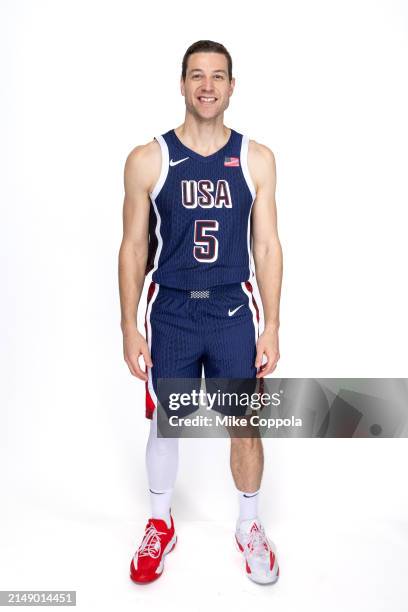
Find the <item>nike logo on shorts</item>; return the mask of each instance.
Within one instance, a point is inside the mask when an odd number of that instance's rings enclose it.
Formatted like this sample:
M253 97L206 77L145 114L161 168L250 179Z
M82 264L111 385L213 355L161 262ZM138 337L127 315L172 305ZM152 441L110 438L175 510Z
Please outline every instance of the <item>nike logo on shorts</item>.
M241 305L234 309L235 310L230 310L229 308L228 313L229 316L233 316L237 311L238 310L244 305L242 303Z
M170 166L174 166L190 158L188 157L178 160L174 161L171 159L169 163L170 163Z

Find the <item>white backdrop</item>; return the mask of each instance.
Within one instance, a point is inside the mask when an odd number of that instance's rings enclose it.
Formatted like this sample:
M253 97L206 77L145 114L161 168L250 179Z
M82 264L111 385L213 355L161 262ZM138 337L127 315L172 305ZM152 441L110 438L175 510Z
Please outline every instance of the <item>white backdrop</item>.
M143 457L149 424L144 417L144 384L130 376L123 360L117 280L117 254L120 242L124 162L131 148L183 122L184 100L179 92L180 61L189 44L204 37L224 43L232 55L237 83L224 123L271 147L276 156L278 221L284 257L280 339L281 358L274 377L406 377L408 341L407 240L408 87L407 83L408 5L397 1L271 1L190 3L75 0L2 1L0 8L1 115L1 257L2 267L0 460L1 464L0 589L77 589L80 610L155 608L208 610L208 605L274 606L287 611L309 603L316 610L407 610L408 593L398 576L407 565L408 541L406 475L407 449L406 440L266 440L261 516L278 548L282 574L278 584L267 591L247 581L231 539L237 513L235 491L229 471L227 440L182 440L179 482L172 507L179 527L179 544L160 581L142 590L128 580L129 559L140 539L149 510ZM146 296L144 291L139 314L142 332Z

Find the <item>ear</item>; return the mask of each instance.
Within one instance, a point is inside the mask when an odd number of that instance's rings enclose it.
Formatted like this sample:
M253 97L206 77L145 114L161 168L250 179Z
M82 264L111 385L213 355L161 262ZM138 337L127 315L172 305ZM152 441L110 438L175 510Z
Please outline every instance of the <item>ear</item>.
M180 81L180 90L182 95L185 96L185 86L183 78L181 76Z
M231 80L230 85L230 94L231 96L233 92L235 87L235 80L234 76Z

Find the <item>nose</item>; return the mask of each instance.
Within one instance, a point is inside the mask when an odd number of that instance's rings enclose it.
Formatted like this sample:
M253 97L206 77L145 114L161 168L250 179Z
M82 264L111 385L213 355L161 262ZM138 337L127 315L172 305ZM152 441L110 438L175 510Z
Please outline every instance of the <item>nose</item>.
M213 83L211 77L204 77L204 79L202 85L202 89L203 93L208 93L213 92Z

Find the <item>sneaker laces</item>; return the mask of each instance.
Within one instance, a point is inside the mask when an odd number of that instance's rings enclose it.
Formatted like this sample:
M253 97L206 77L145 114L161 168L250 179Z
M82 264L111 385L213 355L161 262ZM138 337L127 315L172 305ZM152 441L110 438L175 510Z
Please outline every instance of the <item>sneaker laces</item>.
M265 551L269 551L269 547L265 537L264 531L261 526L261 530L252 528L248 536L248 540L247 545L249 552L255 556L263 556L265 553Z
M160 557L161 547L160 535L165 535L165 532L159 532L156 528L153 523L148 523L146 530L145 535L141 544L138 550L138 557L148 556L154 559Z

